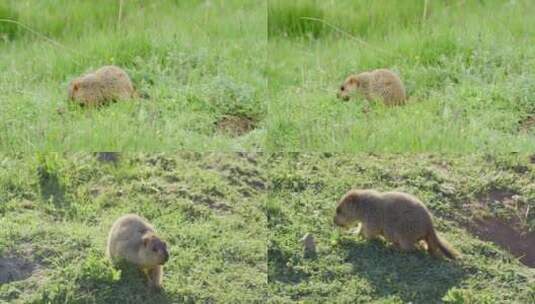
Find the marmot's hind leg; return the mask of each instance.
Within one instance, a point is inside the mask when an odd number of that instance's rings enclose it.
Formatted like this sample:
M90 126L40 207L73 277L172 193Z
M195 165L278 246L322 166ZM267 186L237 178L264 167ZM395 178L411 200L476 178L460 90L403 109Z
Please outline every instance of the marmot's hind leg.
M416 244L417 248L422 250L427 251L429 250L429 247L426 241L424 240L419 240Z
M409 240L408 240L403 239L399 240L400 249L407 252L416 250L416 248L415 243Z

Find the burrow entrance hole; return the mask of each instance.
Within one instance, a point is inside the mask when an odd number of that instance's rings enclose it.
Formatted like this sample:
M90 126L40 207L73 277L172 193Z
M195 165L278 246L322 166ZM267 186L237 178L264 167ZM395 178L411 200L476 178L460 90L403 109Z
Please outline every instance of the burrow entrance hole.
M224 116L216 122L217 130L221 133L234 137L242 136L250 132L257 127L257 121L249 117L242 116L228 115Z
M486 216L482 218L476 218L470 226L473 233L483 240L492 242L505 249L520 260L520 262L529 267L535 267L535 232L530 232L520 226L520 219L514 217L507 219ZM503 190L495 189L479 196L478 203L484 207L492 203L511 204L515 199L515 194L508 190Z

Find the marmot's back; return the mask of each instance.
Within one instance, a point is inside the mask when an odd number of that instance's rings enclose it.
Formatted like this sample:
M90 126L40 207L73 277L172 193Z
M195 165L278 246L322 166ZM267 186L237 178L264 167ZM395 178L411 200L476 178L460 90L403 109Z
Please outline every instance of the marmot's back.
M370 75L370 90L369 94L375 98L381 98L388 105L400 105L404 103L406 98L405 92L405 88L399 77L391 71L386 69L379 69L371 72Z
M398 192L386 192L381 195L384 200L385 200L384 225L388 225L392 230L404 235L425 235L433 227L430 213L422 202L413 196L406 193Z
M105 93L110 94L106 98L110 100L121 100L128 99L133 97L134 89L130 78L125 71L115 66L106 66L101 68L95 72L96 75L100 80L106 90Z
M129 214L123 216L116 220L111 229L108 238L108 242L107 251L108 255L112 260L117 257L123 257L132 262L137 260L137 254L143 243L142 237L148 232L155 233L154 229L147 221L135 214Z
M83 105L101 105L107 102L113 101L126 100L134 97L135 91L132 83L129 77L125 71L115 66L105 66L93 72L74 79L69 85L68 92L69 99Z

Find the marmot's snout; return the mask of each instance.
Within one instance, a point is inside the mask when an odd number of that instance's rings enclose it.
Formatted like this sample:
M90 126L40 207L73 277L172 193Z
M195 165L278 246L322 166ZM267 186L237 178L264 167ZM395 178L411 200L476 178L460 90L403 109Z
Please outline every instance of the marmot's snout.
M349 101L350 99L350 97L344 85L342 85L338 91L336 95L338 99L340 99L344 101Z
M342 226L341 223L339 223L337 216L334 216L333 219L333 224L337 226Z
M346 210L348 204L351 204L354 194L352 193L351 195L347 195L339 202L337 206L336 211L333 217L333 221L334 225L340 227L345 228L349 228L354 221L355 219L351 217L348 217Z
M154 244L152 250L158 254L159 258L159 265L164 265L169 259L169 254L167 248L167 246L165 242L158 239L156 239L155 241L154 239Z
M162 265L166 263L169 259L169 254L166 249L163 253L163 262L161 263Z
M342 100L345 101L349 101L350 99L351 98L347 95L343 95L339 92L337 92L336 96L337 98Z
M338 227L346 229L347 228L351 226L351 221L350 221L342 216L338 214L336 214L333 218L333 224Z

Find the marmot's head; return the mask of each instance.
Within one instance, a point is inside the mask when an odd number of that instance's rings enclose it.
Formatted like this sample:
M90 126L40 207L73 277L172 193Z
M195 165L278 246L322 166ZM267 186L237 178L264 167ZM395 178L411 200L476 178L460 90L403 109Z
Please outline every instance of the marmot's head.
M94 74L90 74L83 77L79 77L71 81L68 88L68 96L69 100L74 101L82 105L85 103L91 103L96 101L99 97L101 93L100 91L99 82L97 78Z
M351 225L352 223L361 219L363 215L363 210L365 207L368 195L362 190L352 190L347 193L344 196L339 202L336 209L336 213L333 219L334 224L338 226L347 227Z
M351 75L348 77L346 79L339 89L336 97L345 101L349 100L351 96L358 92L362 92L368 88L369 82L369 72L366 72L355 75Z
M69 100L73 101L76 100L76 99L78 95L78 91L81 84L80 85L81 81L80 78L76 78L69 83L68 92L68 96Z
M149 233L142 237L143 243L139 253L142 261L144 262L145 266L149 266L162 265L166 263L169 258L169 252L168 254L166 243L153 234Z

